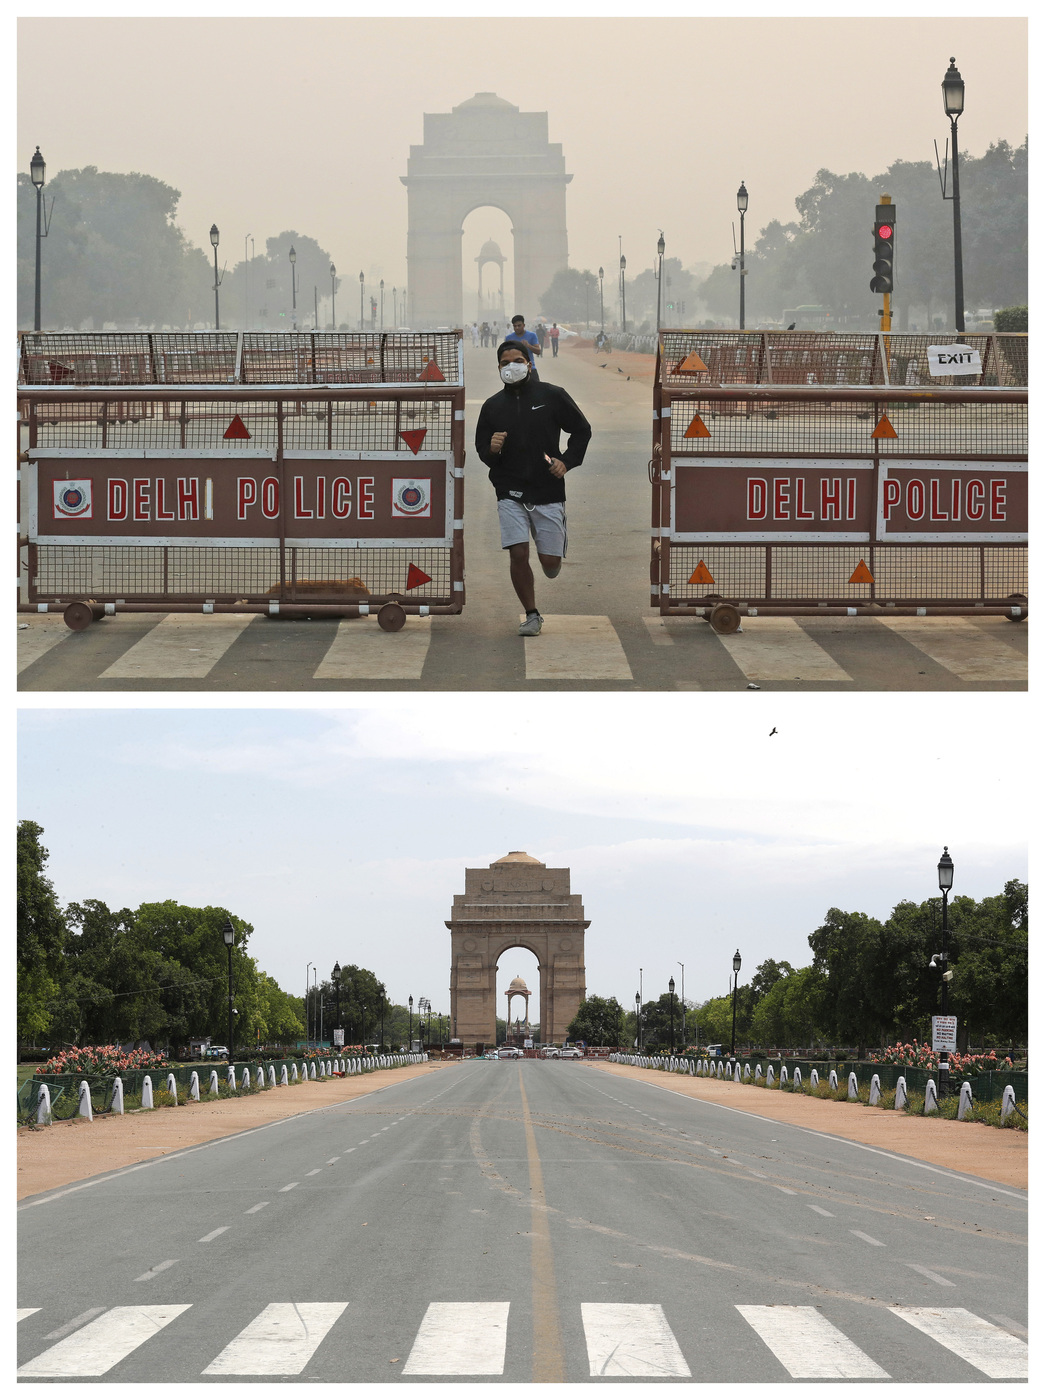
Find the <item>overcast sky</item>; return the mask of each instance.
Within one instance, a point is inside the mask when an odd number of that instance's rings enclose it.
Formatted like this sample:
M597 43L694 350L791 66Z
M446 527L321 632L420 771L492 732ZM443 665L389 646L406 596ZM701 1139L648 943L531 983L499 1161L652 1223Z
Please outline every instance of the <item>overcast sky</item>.
M448 1010L450 939L444 924L468 866L485 866L512 850L524 850L551 866L568 866L591 923L585 943L588 991L632 1001L642 965L644 997L657 996L684 962L687 999L726 993L734 948L742 951L742 983L768 957L809 965L808 937L832 905L885 918L898 900L937 897L936 861L947 843L955 862L954 893L981 898L1026 875L1026 814L1020 766L986 737L1023 732L1026 696L759 696L492 695L346 697L343 708L162 708L78 709L27 709L21 715L19 816L42 824L51 878L62 903L96 897L115 909L163 899L224 907L255 926L249 949L283 987L301 994L309 960L326 976L336 960L371 967L397 1002L428 995L436 1012ZM511 951L501 959L497 1000L519 972L537 990L533 956Z
M950 17L970 7L953 2L939 18L888 17L605 18L539 18L540 6L515 7L513 18L491 18L498 6L455 5L481 18L439 18L439 4L416 6L416 18L31 18L20 21L19 168L40 145L50 173L85 166L150 173L182 191L178 220L191 241L209 251L208 230L216 221L229 267L241 258L248 233L258 247L288 228L317 237L340 269L401 286L406 278L407 191L403 185L410 145L423 142L423 113L444 113L479 91L491 91L526 111L548 111L550 141L561 144L572 180L567 195L570 260L575 267L617 269L619 235L631 273L652 265L659 228L684 266L729 260L740 180L749 190L748 239L773 219L795 218L794 201L822 169L878 175L894 160L934 161L933 142L949 136L939 87L952 53L966 82L966 110L959 127L962 148L977 157L998 137L1019 145L1027 131L1026 20ZM477 247L492 235L510 256L509 220L496 210L469 215L463 253L472 286Z

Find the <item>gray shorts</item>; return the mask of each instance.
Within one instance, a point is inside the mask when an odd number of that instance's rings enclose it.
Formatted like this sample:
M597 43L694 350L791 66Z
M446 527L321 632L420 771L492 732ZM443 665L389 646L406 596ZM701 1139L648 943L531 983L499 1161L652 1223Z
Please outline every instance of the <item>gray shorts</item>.
M567 538L565 504L561 502L528 506L509 498L497 500L502 549L527 542L532 534L540 554L564 558L567 548Z

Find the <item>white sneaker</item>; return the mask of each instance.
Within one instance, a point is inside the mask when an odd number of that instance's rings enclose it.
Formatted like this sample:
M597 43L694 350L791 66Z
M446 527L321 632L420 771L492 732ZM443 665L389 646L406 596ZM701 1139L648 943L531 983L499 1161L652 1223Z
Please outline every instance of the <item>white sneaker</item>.
M527 614L525 621L518 627L518 635L525 637L536 637L541 631L543 623L543 619L538 612L531 612Z

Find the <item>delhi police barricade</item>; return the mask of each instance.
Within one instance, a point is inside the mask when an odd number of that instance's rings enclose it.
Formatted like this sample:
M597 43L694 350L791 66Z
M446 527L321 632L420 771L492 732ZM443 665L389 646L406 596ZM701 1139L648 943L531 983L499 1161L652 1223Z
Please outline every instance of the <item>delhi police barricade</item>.
M720 633L736 632L744 615L999 614L1020 622L1027 614L1027 336L969 336L980 366L978 375L940 378L927 336L661 331L654 390L651 604L665 615L703 616Z
M460 333L205 333L22 334L19 399L22 452L21 611L61 611L73 630L116 611L256 612L287 617L376 615L383 630L399 631L408 615L460 614L465 600L463 538L464 390Z

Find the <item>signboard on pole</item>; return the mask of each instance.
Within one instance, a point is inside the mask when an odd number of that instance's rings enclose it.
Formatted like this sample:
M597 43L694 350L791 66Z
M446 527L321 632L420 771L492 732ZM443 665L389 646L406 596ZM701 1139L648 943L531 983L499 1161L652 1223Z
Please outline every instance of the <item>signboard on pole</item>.
M333 1032L333 1042L335 1047L339 1048L343 1048L344 1044L344 1030L340 1028L336 1028Z
M948 345L926 347L929 373L931 377L982 374L982 365L979 349L963 344L952 344Z
M932 1017L932 1051L957 1052L957 1017L937 1015Z

